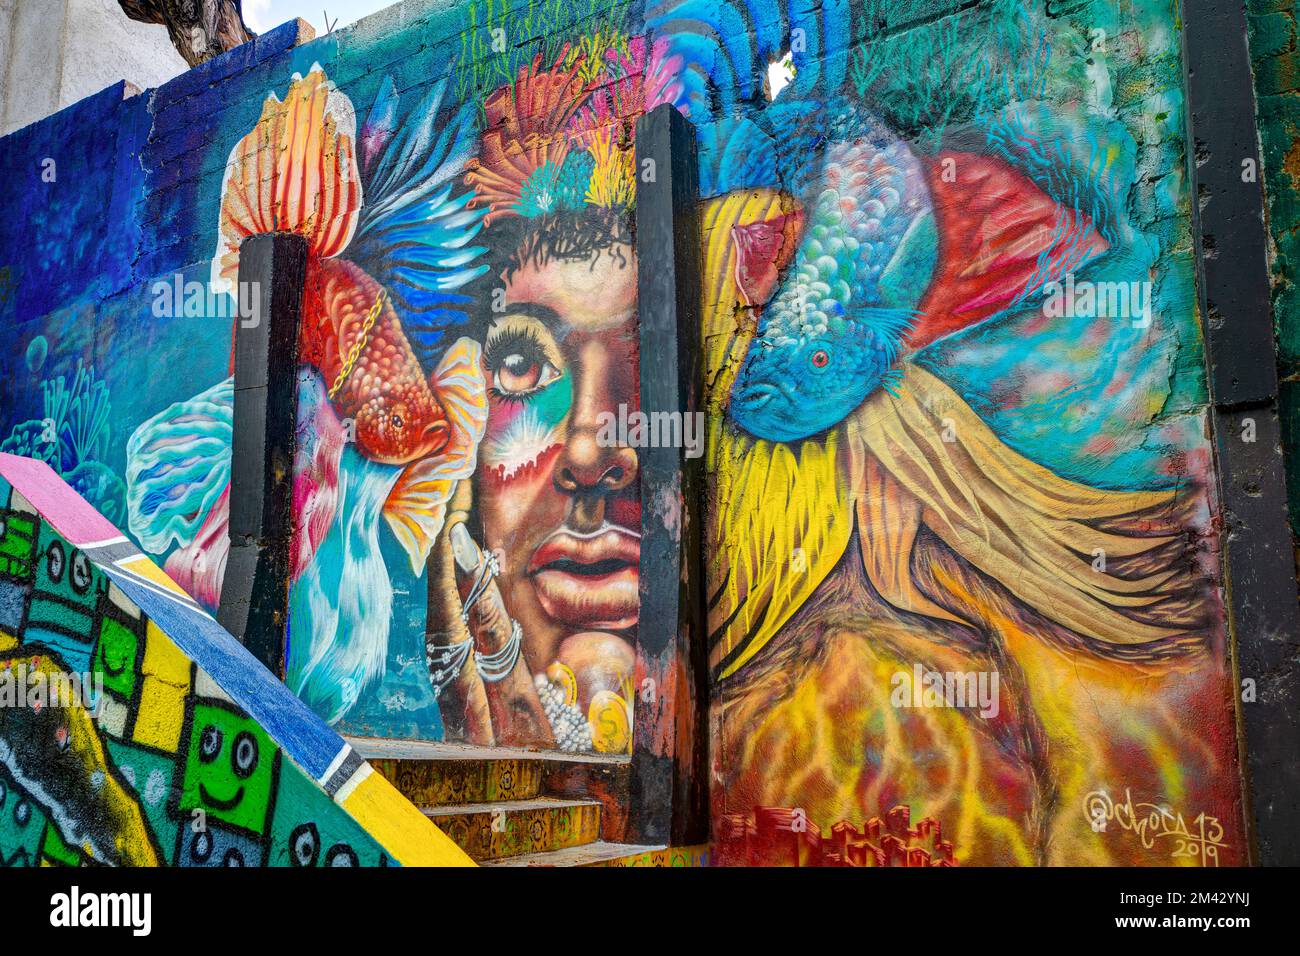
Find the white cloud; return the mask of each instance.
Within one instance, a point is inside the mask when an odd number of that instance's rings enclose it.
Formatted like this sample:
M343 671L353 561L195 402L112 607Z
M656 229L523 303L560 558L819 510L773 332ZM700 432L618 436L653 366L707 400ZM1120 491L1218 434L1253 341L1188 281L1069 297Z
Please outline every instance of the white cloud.
M260 33L272 28L277 25L270 17L271 0L244 0L242 7L243 20L252 31Z
M255 32L265 32L293 19L299 17L309 22L320 36L325 33L325 13L336 29L346 26L365 16L395 4L399 0L244 0L242 10L245 23Z

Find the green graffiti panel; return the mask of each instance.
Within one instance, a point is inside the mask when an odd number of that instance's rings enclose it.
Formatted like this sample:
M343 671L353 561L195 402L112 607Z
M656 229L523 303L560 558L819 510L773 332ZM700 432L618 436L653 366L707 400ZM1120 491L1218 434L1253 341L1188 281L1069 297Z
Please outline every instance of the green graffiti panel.
M279 750L256 723L234 710L216 703L203 702L194 704L191 720L191 735L179 806L182 811L202 810L211 818L260 835L267 822L279 759Z

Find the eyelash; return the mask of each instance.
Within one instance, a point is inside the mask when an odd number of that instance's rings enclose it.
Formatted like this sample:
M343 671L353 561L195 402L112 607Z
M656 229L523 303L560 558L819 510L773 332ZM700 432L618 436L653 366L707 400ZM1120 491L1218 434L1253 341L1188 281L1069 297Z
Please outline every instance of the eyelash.
M485 342L483 353L483 360L486 367L494 373L499 371L505 358L516 351L531 356L537 361L549 363L554 367L554 363L538 333L533 328L512 328ZM489 392L498 401L508 404L524 404L548 386L542 386L525 393L506 393L499 390L494 385L489 385Z

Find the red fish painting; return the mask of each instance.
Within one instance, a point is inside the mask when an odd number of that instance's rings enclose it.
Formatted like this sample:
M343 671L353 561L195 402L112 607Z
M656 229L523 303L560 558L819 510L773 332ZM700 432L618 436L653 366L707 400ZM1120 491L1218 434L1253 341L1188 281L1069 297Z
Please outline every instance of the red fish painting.
M393 588L379 543L384 523L409 558L411 573L420 575L457 483L472 474L488 414L479 342L457 333L467 299L456 291L483 271L474 261L482 249L472 244L485 214L469 207L474 193L453 194L473 137L470 110L441 110L446 82L434 83L420 102L400 118L393 80L383 81L359 134L351 100L316 66L304 76L294 76L283 99L271 93L255 126L234 145L224 177L211 284L215 291L235 292L241 243L250 236L288 230L308 242L299 347L298 392L298 451L294 472L294 529L287 683L330 723L339 720L386 668ZM156 552L178 543L166 568L181 585L215 607L227 555L229 444L233 381L229 380L188 402L177 403L139 428L132 441L138 501L153 508L133 517L133 530ZM214 448L199 468L184 463L208 445Z

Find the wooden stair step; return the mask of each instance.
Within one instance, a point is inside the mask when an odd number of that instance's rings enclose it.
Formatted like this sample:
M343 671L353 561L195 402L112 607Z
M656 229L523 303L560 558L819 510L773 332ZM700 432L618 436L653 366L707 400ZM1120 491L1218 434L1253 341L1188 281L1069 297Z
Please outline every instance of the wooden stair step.
M601 833L601 805L598 801L561 799L550 797L534 797L529 799L453 805L425 806L422 811L449 837L477 862L570 848L599 841Z
M468 760L398 760L386 759L371 759L372 766L414 804L423 807L473 804L532 799L540 796L544 775L544 766L541 761L512 759Z
M346 736L345 740L366 760L388 759L411 761L458 761L511 759L541 761L565 764L625 765L630 763L631 757L627 754L578 753L517 747L491 747L423 740Z
M563 867L571 867L621 865L657 865L651 861L667 847L662 846L622 844L597 841L592 843L547 851L530 853L483 861L482 866Z

